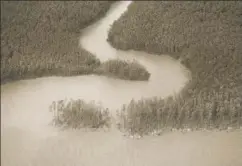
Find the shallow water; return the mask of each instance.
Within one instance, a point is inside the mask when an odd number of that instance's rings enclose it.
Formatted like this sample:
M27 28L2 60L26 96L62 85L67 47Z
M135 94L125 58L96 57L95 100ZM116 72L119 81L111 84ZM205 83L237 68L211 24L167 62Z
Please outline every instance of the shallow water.
M134 166L164 165L169 166L195 166L221 166L225 165L242 166L242 131L239 130L234 132L195 132L184 134L178 132L166 134L160 137L146 137L140 140L134 140L124 137L118 130L92 132L74 131L60 131L50 125L53 115L48 110L50 105L54 100L69 99L82 99L86 101L95 101L110 109L112 114L115 116L116 110L120 108L122 104L128 103L133 98L137 100L142 98L155 96L166 97L178 92L181 90L189 79L189 72L178 62L166 56L159 56L133 51L118 51L113 48L106 42L107 32L113 21L119 18L121 14L125 11L130 2L124 1L114 4L105 18L99 21L82 31L82 35L80 39L80 45L97 56L103 61L113 58L119 58L127 60L135 59L147 68L151 74L150 81L127 81L92 75L87 76L69 77L49 77L30 80L25 80L7 84L1 86L1 146L2 156L1 165L6 166L40 166L44 165L55 166L69 165L88 166L98 165L101 166L117 165Z

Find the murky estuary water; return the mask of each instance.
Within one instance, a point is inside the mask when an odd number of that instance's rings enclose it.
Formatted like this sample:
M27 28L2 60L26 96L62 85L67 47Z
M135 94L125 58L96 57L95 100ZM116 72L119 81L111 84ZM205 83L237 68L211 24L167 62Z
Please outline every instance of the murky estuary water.
M49 124L54 116L48 110L52 101L64 99L82 99L86 101L94 101L99 102L105 107L109 108L115 117L116 109L121 108L122 104L128 103L132 99L140 99L146 97L166 97L178 92L182 89L189 79L189 72L178 62L166 56L157 56L135 51L118 51L111 47L106 41L108 30L113 21L119 18L122 13L127 10L130 1L123 1L114 4L107 14L107 16L84 30L80 39L80 45L84 48L98 57L101 61L105 61L111 58L118 58L128 60L134 59L146 67L151 74L150 81L127 81L92 75L87 76L69 77L48 77L30 80L25 80L7 84L1 86L1 166L8 166L110 166L191 166L242 166L242 130L231 132L194 132L183 134L179 132L168 133L159 137L154 137L148 136L138 140L127 138L123 136L120 132L114 129L107 131L87 132L70 130L60 131Z

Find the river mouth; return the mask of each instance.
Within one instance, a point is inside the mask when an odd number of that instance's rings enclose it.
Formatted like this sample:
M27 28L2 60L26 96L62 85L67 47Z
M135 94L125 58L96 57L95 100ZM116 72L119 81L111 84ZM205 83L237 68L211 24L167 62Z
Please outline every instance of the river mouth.
M134 166L147 165L157 166L163 164L169 166L202 166L206 165L211 166L231 165L236 166L242 165L241 157L242 153L242 134L241 130L228 133L224 131L222 132L193 132L185 134L178 132L170 133L157 137L148 136L139 140L134 140L123 136L121 132L114 128L108 131L100 131L92 132L88 131L70 130L61 131L51 125L53 114L49 111L49 107L52 101L67 99L81 99L88 102L91 101L100 102L104 107L108 107L113 117L116 115L116 110L121 108L122 105L128 103L132 99L138 100L142 98L158 97L165 98L179 92L187 83L190 79L189 72L177 61L166 56L157 56L135 51L118 51L112 48L106 41L108 28L112 22L120 17L130 3L125 1L117 3L111 8L106 17L81 32L84 34L80 39L80 45L84 48L98 57L102 61L115 58L126 60L136 60L148 69L151 74L149 81L127 81L93 75L73 77L48 77L29 80L24 80L6 84L1 86L1 130L2 156L1 165L6 166L13 166L17 165L22 166L31 165L40 166L45 165L49 166L62 165L85 165L89 166L97 165L101 166L116 165Z

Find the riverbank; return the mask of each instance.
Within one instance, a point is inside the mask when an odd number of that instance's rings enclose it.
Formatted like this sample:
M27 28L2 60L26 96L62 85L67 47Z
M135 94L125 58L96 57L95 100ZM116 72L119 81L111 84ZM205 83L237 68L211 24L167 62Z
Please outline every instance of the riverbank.
M128 120L130 122L124 125L127 130L133 130L136 132L141 132L141 127L146 133L155 128L157 129L165 127L178 128L189 128L226 129L229 127L239 128L242 124L242 84L242 50L241 23L237 20L241 20L242 2L134 2L128 7L128 11L115 21L109 32L107 40L114 48L125 51L131 50L142 51L157 54L166 54L178 60L190 70L192 79L183 91L183 94L174 99L168 100L159 99L155 101L150 99L146 100L136 101L126 105L126 116L124 121ZM146 125L148 121L150 125Z
M32 165L39 166L48 165L52 166L59 165L82 165L91 166L95 165L104 166L115 165L136 166L159 166L163 164L167 166L217 166L226 165L241 166L242 146L241 142L242 136L241 130L218 131L201 131L185 132L167 130L162 132L153 132L152 135L141 137L135 134L135 139L131 139L118 130L116 123L120 120L117 115L117 110L131 101L139 101L143 99L150 99L155 97L166 98L177 96L190 80L190 71L179 62L167 55L155 55L139 51L128 51L116 50L106 42L109 26L125 12L130 2L121 0L111 7L106 16L82 31L84 35L80 36L80 45L90 53L97 56L101 63L105 63L108 59L129 60L134 60L146 68L150 75L149 81L132 81L92 74L88 75L59 77L43 77L35 79L21 80L2 85L1 86L1 166L21 166ZM49 110L55 101L60 104L60 111L66 108L71 110L65 112L64 119L71 126L64 130L52 124L56 117L54 112ZM111 120L112 124L107 130L102 128L94 132L89 128L102 127L106 120ZM155 106L151 103L146 111L142 105L139 110L136 104L130 106L144 113L151 113L149 109ZM156 123L156 121L139 121L148 126ZM62 101L78 101L69 105L63 106ZM101 115L99 111L104 109L105 114ZM110 114L106 114L107 107ZM131 118L138 118L140 114ZM136 123L138 127L143 125ZM81 129L72 129L76 127Z
M101 66L99 59L84 49L79 47L78 38L82 33L82 29L87 27L94 22L105 16L106 13L113 3L108 1L94 2L89 1L85 2L48 2L44 3L40 2L1 2L1 85L11 81L15 81L23 79L32 79L47 76L70 76L94 74L96 69ZM125 77L129 80L129 75ZM119 78L123 78L122 77L119 73ZM105 74L105 70L101 72ZM145 80L149 80L147 76Z

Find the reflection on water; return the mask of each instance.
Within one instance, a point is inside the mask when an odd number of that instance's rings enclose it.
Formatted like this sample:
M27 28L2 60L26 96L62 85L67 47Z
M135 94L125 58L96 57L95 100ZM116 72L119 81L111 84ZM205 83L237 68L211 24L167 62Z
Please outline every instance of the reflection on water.
M68 77L50 77L20 81L13 83L6 84L1 86L1 130L2 156L1 165L6 166L26 166L30 165L39 166L47 165L52 166L65 166L69 165L88 166L98 165L101 166L117 165L134 166L157 166L163 165L170 166L205 166L219 166L226 165L241 166L242 146L242 132L238 131L230 133L222 132L197 132L185 134L177 133L166 134L161 137L149 137L139 140L135 140L124 138L117 130L93 132L73 131L60 131L50 125L52 118L52 114L48 110L52 101L72 98L100 102L104 107L108 107L114 115L116 110L133 98L138 99L157 96L166 97L180 90L185 85L188 80L188 72L177 62L167 56L156 56L134 51L118 51L109 46L106 40L108 28L126 9L129 3L128 1L122 1L117 3L111 8L106 17L84 30L83 35L80 39L80 45L104 61L110 58L119 58L127 60L135 59L145 66L151 74L150 80L146 82L142 81L133 82L92 75L88 76Z

